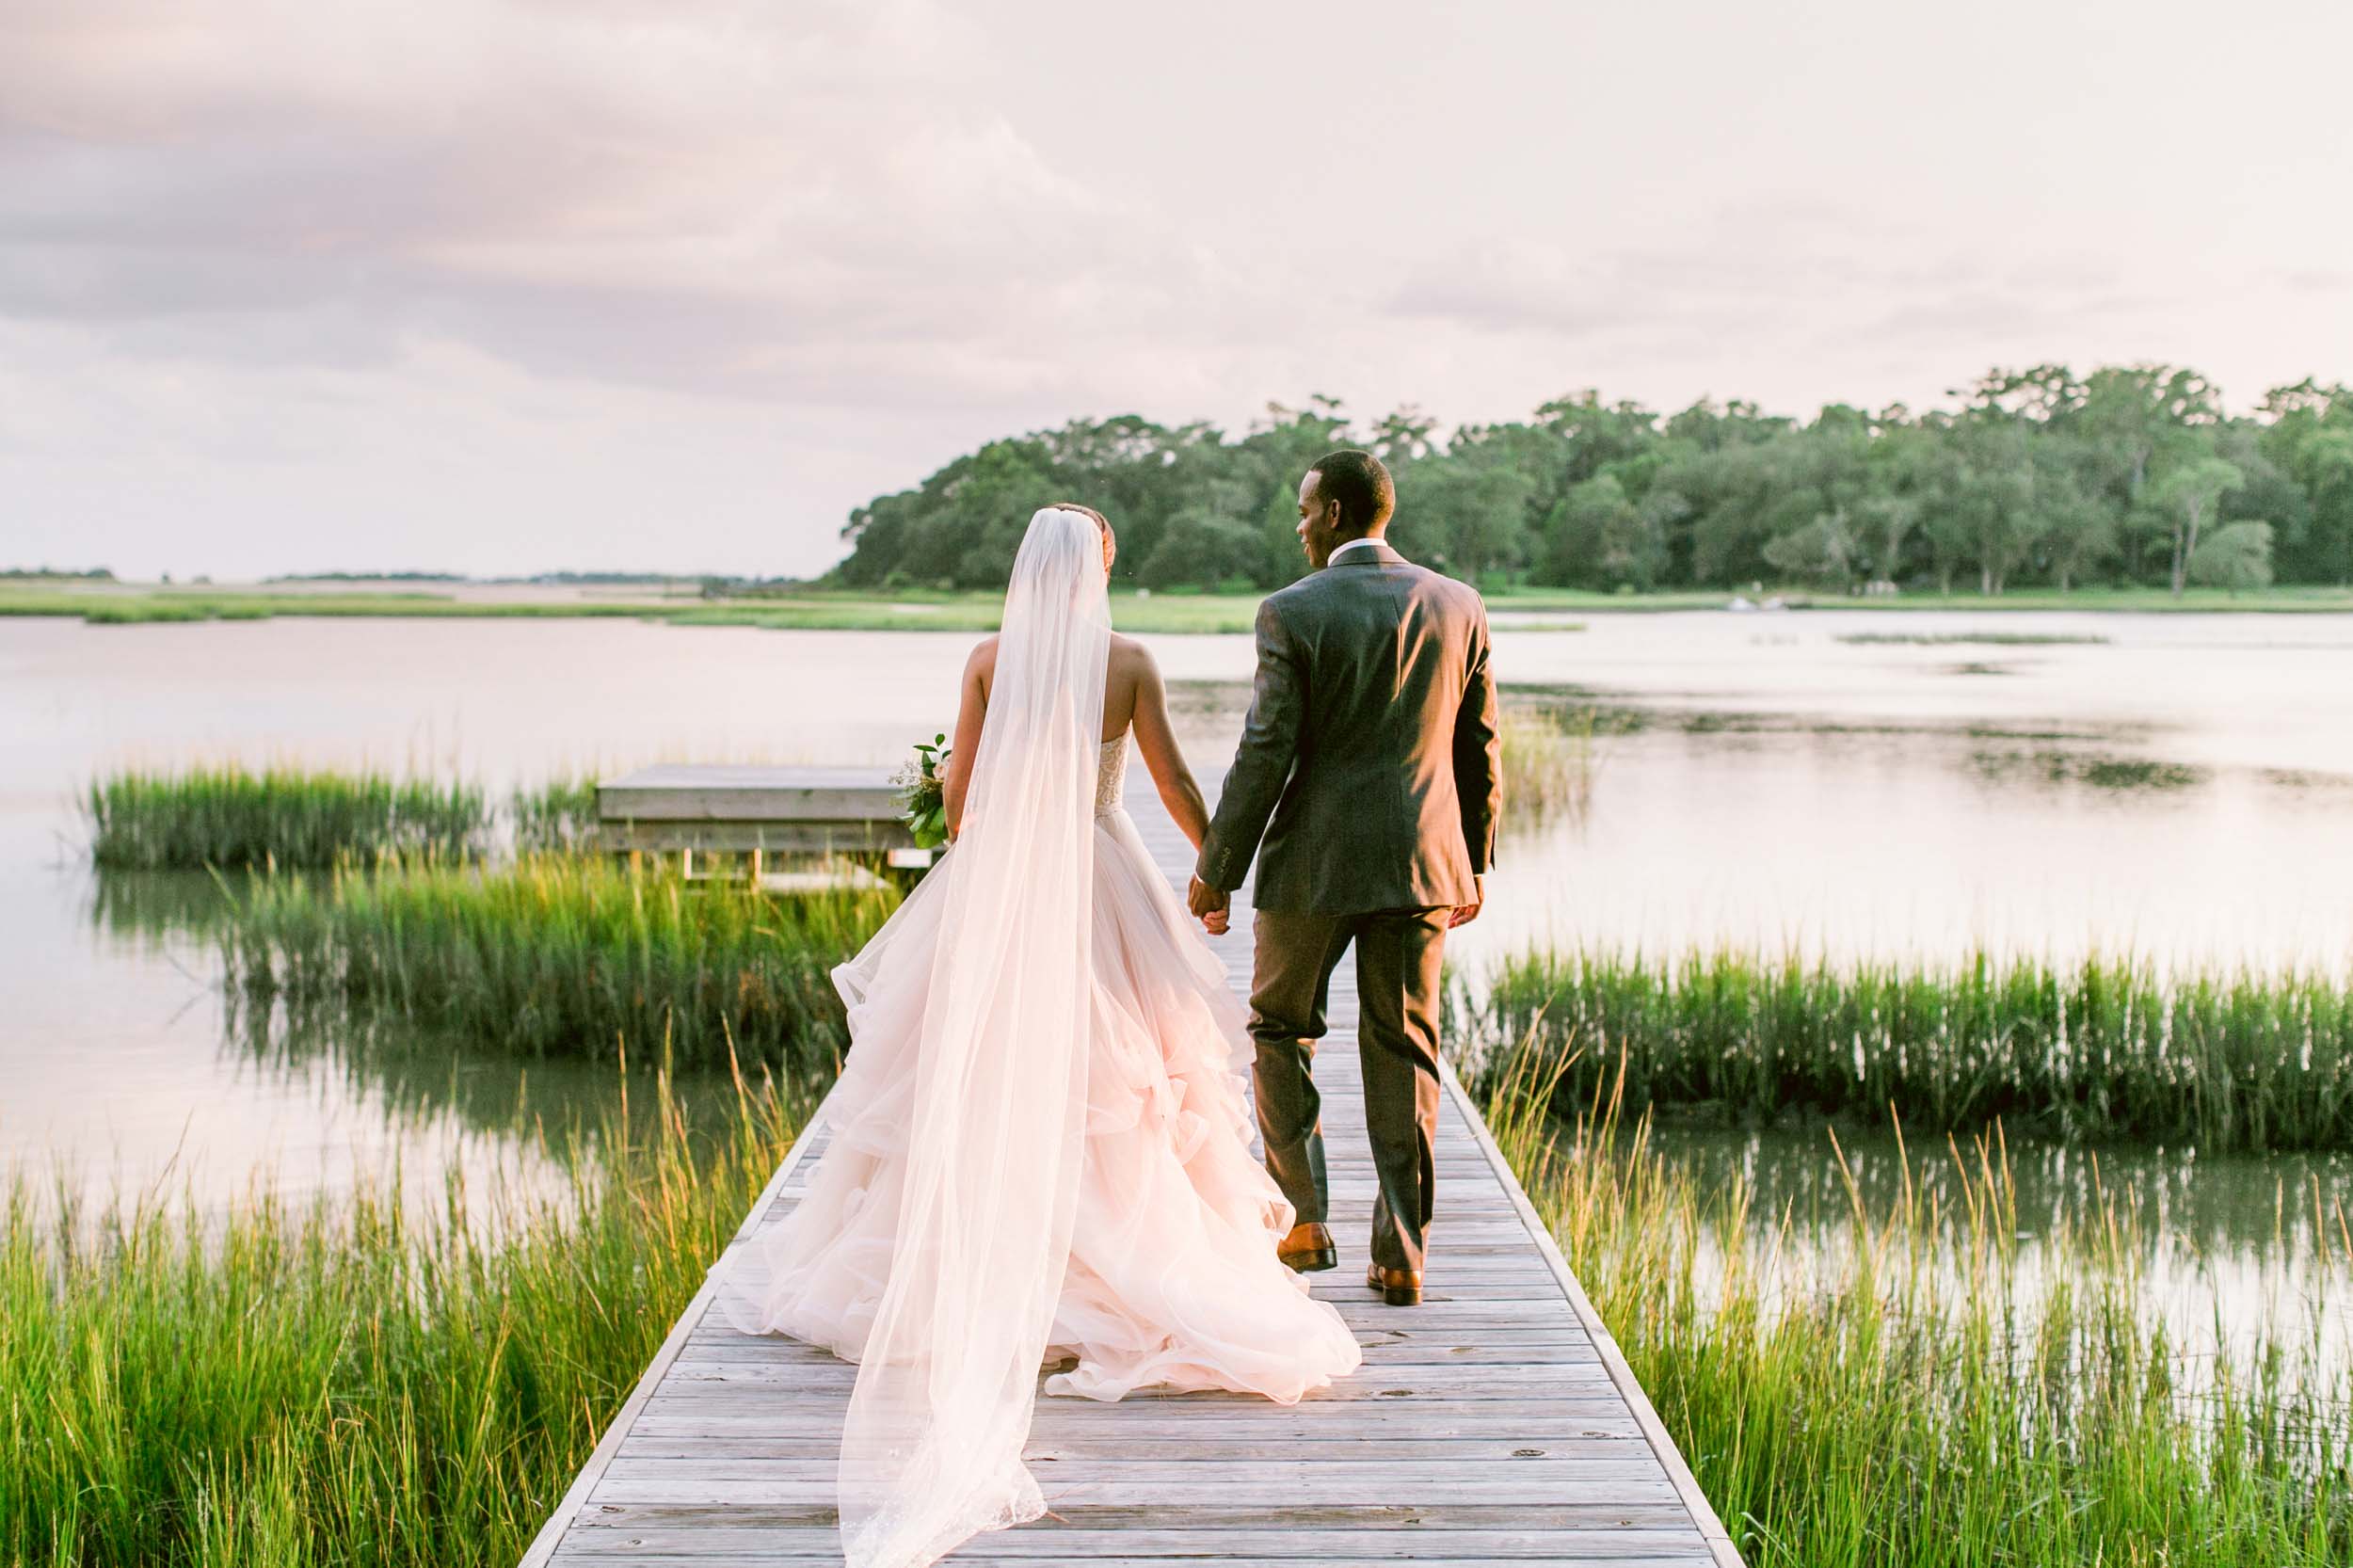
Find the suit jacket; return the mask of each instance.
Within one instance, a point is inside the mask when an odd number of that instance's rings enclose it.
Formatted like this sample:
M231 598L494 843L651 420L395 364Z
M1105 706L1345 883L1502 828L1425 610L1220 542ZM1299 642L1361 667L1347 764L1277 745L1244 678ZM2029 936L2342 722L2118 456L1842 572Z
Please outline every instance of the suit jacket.
M1330 914L1468 904L1476 900L1474 877L1490 867L1500 804L1497 710L1484 603L1472 587L1409 563L1384 544L1354 552L1263 600L1257 618L1257 666L1253 703L1195 871L1203 882L1226 892L1241 886L1255 852L1260 859L1253 904L1263 910Z

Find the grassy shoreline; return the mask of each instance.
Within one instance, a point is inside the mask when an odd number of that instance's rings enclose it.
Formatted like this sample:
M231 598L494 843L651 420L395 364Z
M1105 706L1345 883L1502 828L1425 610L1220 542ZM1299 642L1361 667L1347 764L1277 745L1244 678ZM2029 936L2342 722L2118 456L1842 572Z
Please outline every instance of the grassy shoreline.
M1559 1108L1573 1112L1608 1079L1635 1109L1682 1109L1733 1124L1771 1124L1795 1115L1898 1124L1926 1132L1966 1131L1994 1124L2067 1139L2126 1139L2194 1145L2210 1151L2353 1148L2353 985L2328 976L2208 972L2160 978L2146 962L2094 958L2069 968L1981 954L1957 965L1831 964L1727 951L1689 952L1673 961L1576 950L1505 959L1476 1007L1457 994L1452 1023L1456 1040L1497 1060L1520 1042L1559 1066Z
M7 1186L0 1240L0 1563L223 1568L232 1565L510 1565L520 1556L781 1158L804 1114L800 1097L744 1088L726 1125L690 1128L663 1079L651 1129L632 1139L621 1118L557 1139L566 1189L554 1197L470 1191L453 1177L440 1217L418 1222L380 1191L299 1206L264 1194L216 1225L186 1207L149 1204L43 1218L24 1177ZM506 1212L501 1238L487 1240L469 1219L487 1203Z
M372 872L345 869L326 881L282 878L257 885L220 931L225 981L237 1010L397 1019L488 1054L612 1060L625 1040L664 1039L670 1060L681 1068L721 1069L739 1059L794 1073L833 1071L847 1045L845 1016L829 972L877 930L898 903L890 891L840 891L773 897L744 882L689 884L668 869L635 874L602 858L545 854L492 869L430 864Z
M91 861L103 871L153 872L320 869L393 859L479 859L503 843L523 853L586 851L598 824L595 780L582 776L560 776L511 791L502 806L473 781L395 775L369 768L352 772L273 765L255 769L232 760L166 770L124 769L90 783L79 802L80 818L89 833Z
M2265 1328L2250 1350L2234 1351L2171 1331L2153 1318L2134 1259L2133 1217L2109 1201L2052 1240L2036 1267L2021 1262L2014 1198L1998 1144L1946 1144L1965 1196L1950 1210L1915 1198L1879 1217L1855 1205L1849 1249L1837 1260L1808 1268L1739 1183L1707 1193L1649 1145L1646 1123L1623 1121L1620 1099L1604 1091L1565 1122L1554 1118L1554 1065L1532 1054L1509 1064L1491 1086L1486 1112L1499 1144L1752 1568L1993 1568L2062 1562L2227 1568L2321 1568L2353 1557L2353 1368L2323 1364L2316 1318L2305 1337Z
M153 1205L40 1224L20 1178L0 1249L0 1560L28 1564L491 1564L516 1560L783 1155L803 1112L795 1096L744 1088L706 1125L691 1125L663 1078L653 1124L632 1137L624 1119L558 1143L566 1189L552 1198L451 1187L443 1217L424 1224L375 1194L292 1208L264 1196L218 1226ZM1999 1147L1949 1147L1966 1199L1854 1217L1852 1246L1834 1261L1801 1272L1741 1188L1703 1193L1604 1098L1568 1123L1551 1117L1550 1066L1531 1055L1496 1076L1486 1105L1490 1125L1705 1490L1754 1568L1998 1568L2048 1561L2318 1568L2353 1551L2353 1473L2346 1442L2353 1373L2321 1367L2304 1339L2270 1331L2249 1351L2220 1351L2152 1323L2130 1246L2130 1214L2089 1212L2056 1245L2059 1267L2022 1268ZM487 1205L508 1215L503 1240L482 1240L467 1219ZM1958 1266L1972 1285L1958 1296L1942 1284Z
M0 584L0 616L57 616L112 625L308 617L325 618L533 619L630 618L672 625L796 630L986 632L997 628L1002 595L985 592L808 590L697 600L503 600L415 591L274 591L266 588L136 587L103 590ZM2193 589L2177 599L2162 588L2082 588L2067 594L2026 588L1999 596L1917 594L1881 598L1829 596L1795 589L1774 594L1793 611L2353 614L2353 588L2295 585L2258 590ZM1121 631L1143 634L1227 634L1250 632L1260 594L1140 593L1122 586L1112 592L1113 621ZM1518 586L1486 593L1491 610L1513 616L1561 612L1604 615L1725 610L1736 590L1676 591L1632 595ZM1514 630L1580 630L1578 622L1547 622Z
M344 774L274 767L255 771L234 763L200 764L172 773L123 771L92 784L82 800L82 816L90 832L92 863L107 871L176 871L328 867L353 856L370 860L386 856L467 856L482 852L493 823L485 792L465 782L433 783L376 773Z

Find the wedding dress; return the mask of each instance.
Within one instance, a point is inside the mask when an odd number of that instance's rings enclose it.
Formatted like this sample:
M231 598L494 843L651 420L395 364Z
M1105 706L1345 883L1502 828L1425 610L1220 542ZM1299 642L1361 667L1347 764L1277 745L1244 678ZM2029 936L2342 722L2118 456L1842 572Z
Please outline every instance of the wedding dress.
M1288 1403L1357 1368L1361 1352L1343 1321L1275 1256L1293 1214L1250 1149L1245 1013L1121 804L1128 737L1098 742L1108 618L1094 520L1051 507L1032 519L1009 593L994 685L960 839L836 981L848 1005L853 1048L826 1108L834 1133L797 1208L722 1271L718 1301L739 1331L791 1334L861 1365L845 1428L840 1491L844 1559L856 1568L916 1568L977 1532L1039 1517L1046 1505L1020 1458L1042 1362L1076 1360L1046 1380L1046 1393L1113 1400L1143 1386L1244 1391Z

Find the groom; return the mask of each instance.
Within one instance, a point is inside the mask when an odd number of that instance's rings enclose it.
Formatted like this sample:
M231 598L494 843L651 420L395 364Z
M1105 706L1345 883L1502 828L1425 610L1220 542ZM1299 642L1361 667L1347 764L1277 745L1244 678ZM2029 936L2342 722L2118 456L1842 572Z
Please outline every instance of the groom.
M1324 1033L1329 979L1352 941L1357 952L1364 1104L1378 1181L1368 1282L1391 1306L1418 1304L1433 1188L1433 1146L1440 1101L1437 1027L1444 934L1480 913L1500 806L1497 704L1484 605L1473 588L1407 562L1384 537L1395 505L1392 477L1372 455L1349 449L1320 458L1298 488L1299 535L1313 572L1263 600L1257 618L1257 666L1253 705L1188 891L1191 911L1206 920L1225 908L1257 854L1253 1012L1257 1107L1269 1169L1300 1220L1278 1250L1300 1272L1335 1268L1318 1093L1310 1073L1315 1044Z

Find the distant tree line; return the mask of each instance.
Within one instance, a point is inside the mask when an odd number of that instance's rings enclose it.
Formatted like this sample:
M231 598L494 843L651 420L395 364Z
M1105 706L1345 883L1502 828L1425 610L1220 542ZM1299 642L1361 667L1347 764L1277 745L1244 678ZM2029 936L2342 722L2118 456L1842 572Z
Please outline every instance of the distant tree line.
M1763 414L1753 403L1703 401L1670 416L1586 391L1545 404L1528 422L1464 426L1441 440L1434 420L1410 406L1357 429L1335 399L1281 407L1239 437L1202 423L1168 427L1130 415L991 441L909 488L857 508L843 532L852 548L832 580L856 587L1001 586L1030 512L1048 499L1080 499L1106 512L1120 532L1119 575L1146 586L1281 585L1303 570L1293 532L1295 485L1308 464L1335 445L1366 445L1388 461L1400 486L1396 540L1417 559L1471 580L1635 591L1779 583L1856 593L1889 584L1998 594L2014 585L2338 584L2353 583L2353 390L2311 381L2271 390L2252 414L2226 415L2217 390L2196 371L2154 365L2104 368L2081 378L2062 365L1991 373L1961 393L1959 411L1827 406L1810 422Z
M71 570L41 566L35 568L9 568L0 570L0 580L44 580L114 582L115 575L110 568L102 568L79 570Z

